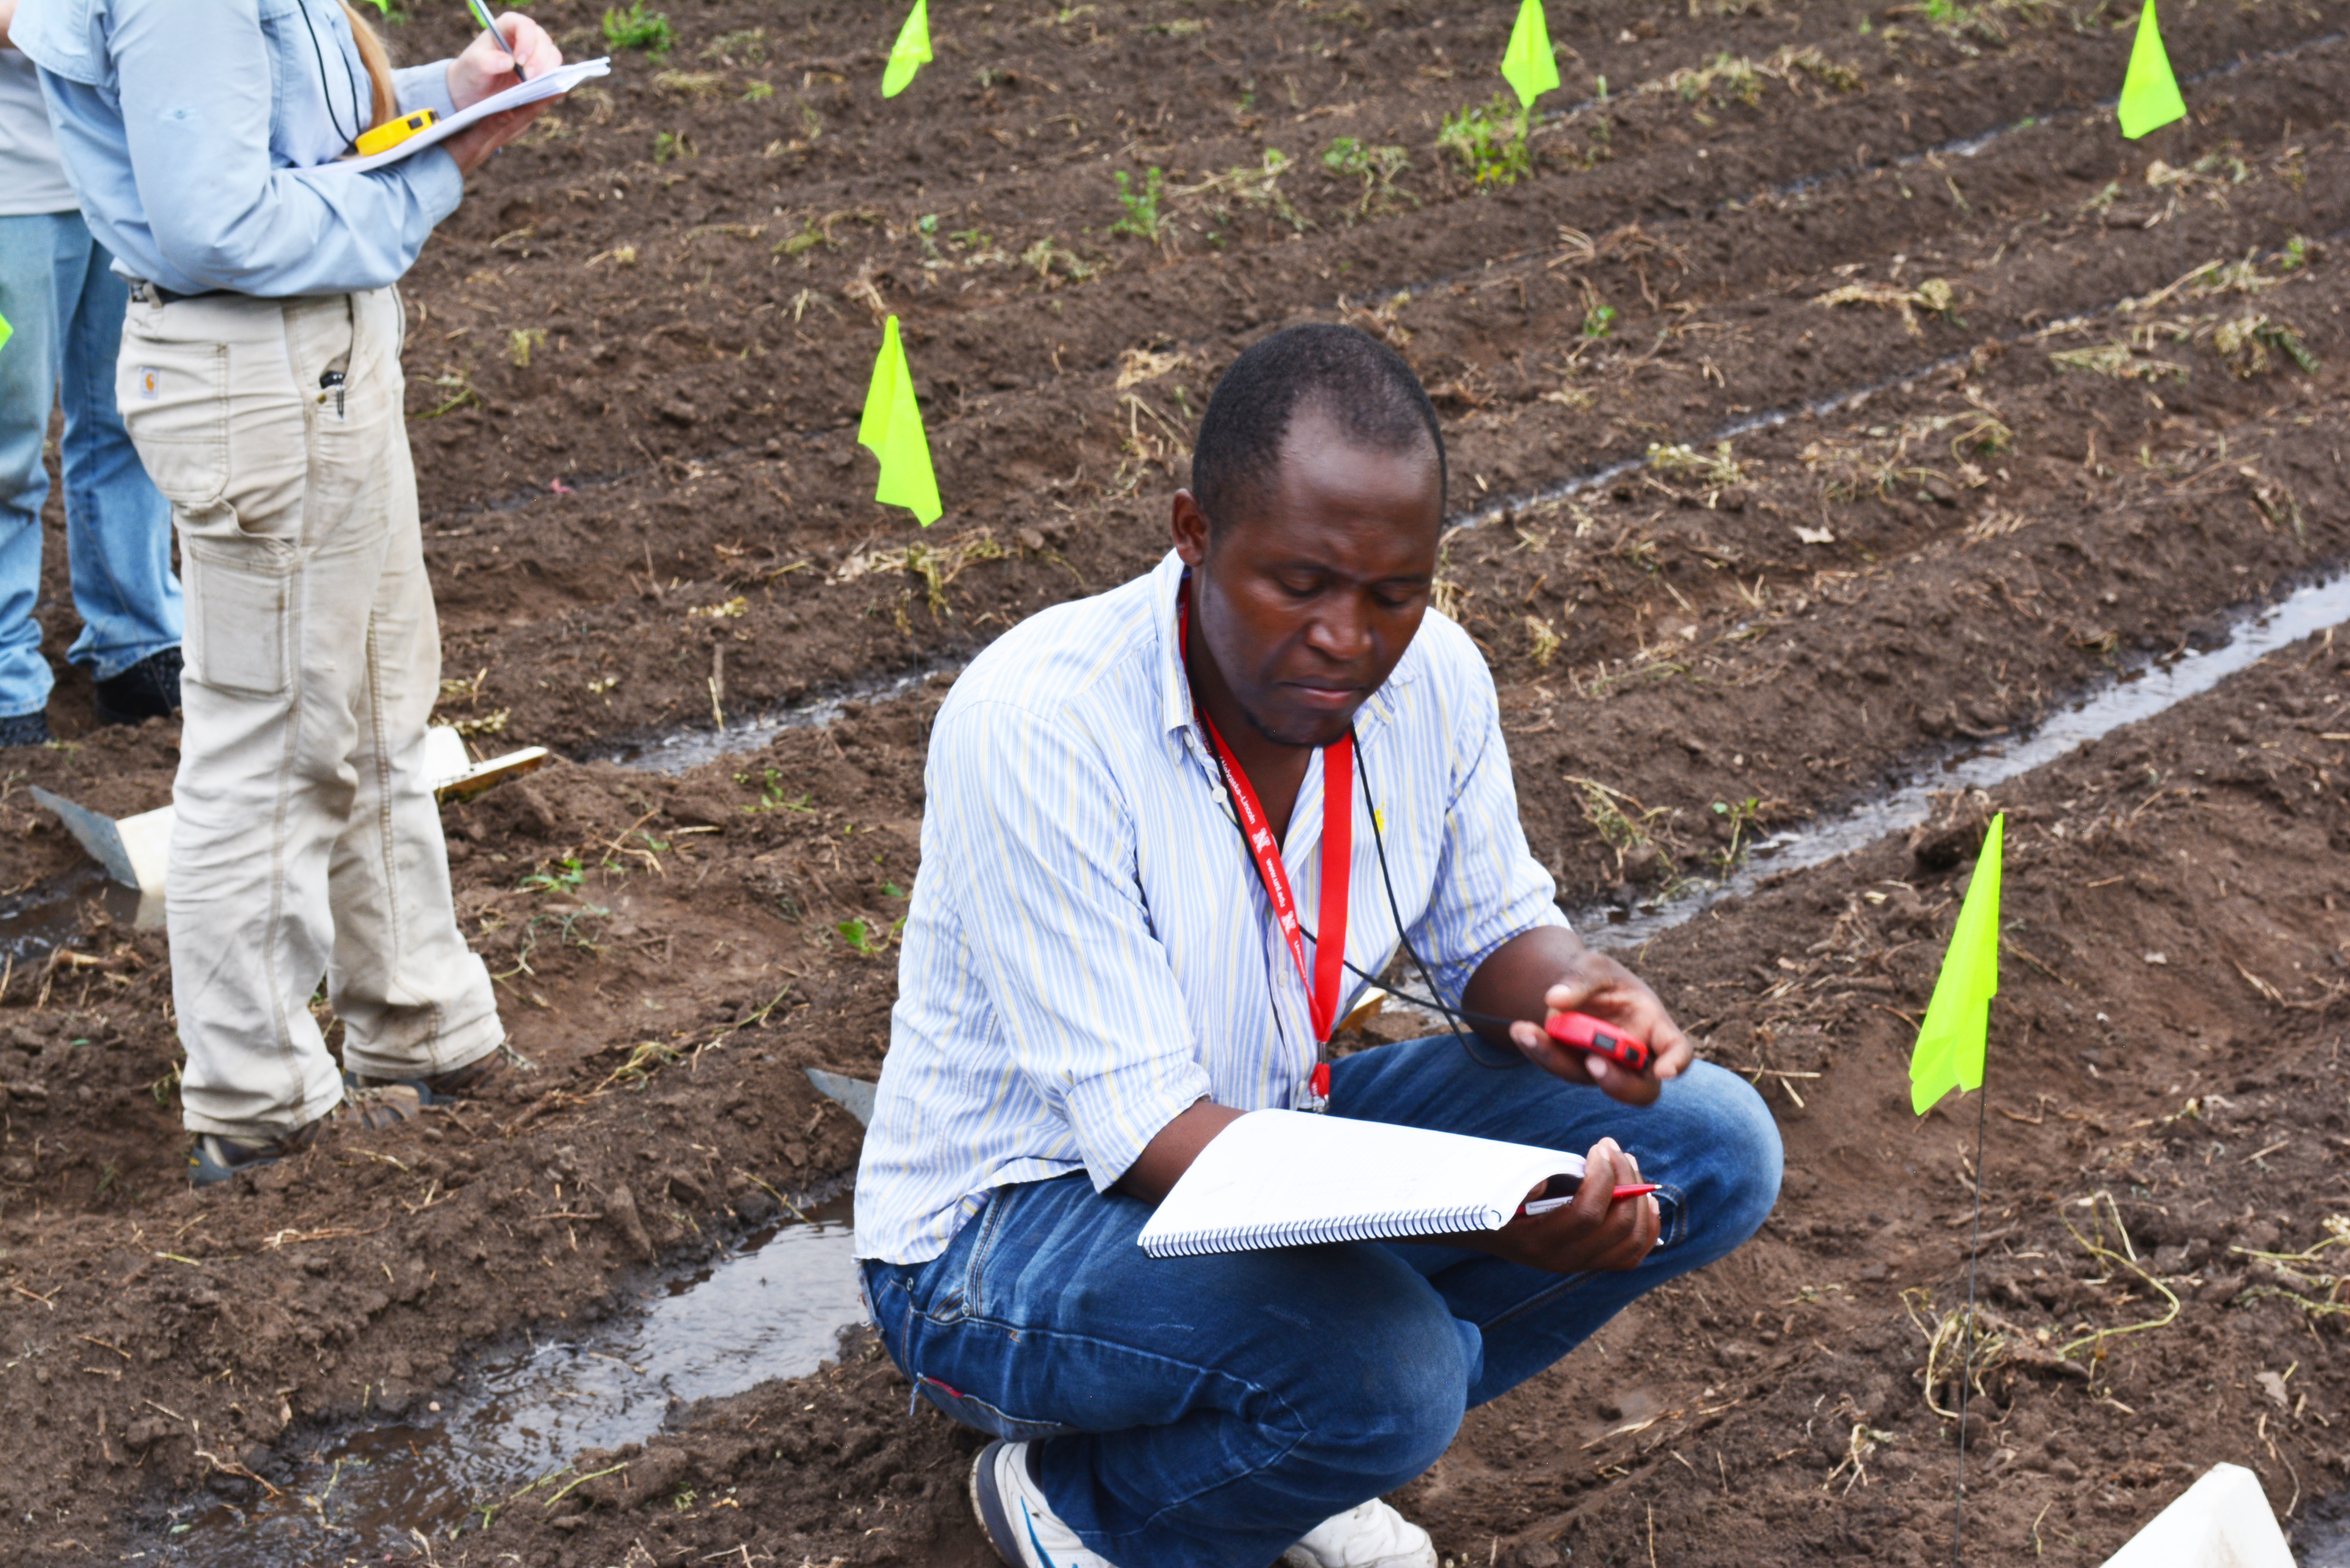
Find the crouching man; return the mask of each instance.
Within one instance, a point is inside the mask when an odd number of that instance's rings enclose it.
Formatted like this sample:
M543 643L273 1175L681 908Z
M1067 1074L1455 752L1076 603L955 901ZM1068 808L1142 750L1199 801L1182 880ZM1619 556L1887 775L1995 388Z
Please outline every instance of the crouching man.
M1777 1196L1782 1152L1773 1120L1745 1081L1703 1063L1648 986L1575 937L1523 836L1492 679L1467 634L1430 607L1447 474L1440 426L1418 379L1395 354L1351 327L1287 328L1243 352L1211 395L1187 491L1172 498L1173 552L1151 573L1099 597L1044 610L998 639L961 677L937 719L928 760L921 868L905 935L891 1044L858 1181L858 1245L869 1305L890 1355L932 1404L997 1438L976 1459L972 1502L997 1552L1020 1568L1436 1568L1430 1537L1381 1501L1443 1453L1465 1411L1559 1361L1632 1299L1731 1251L1759 1227ZM1155 1206L1225 1125L1253 1108L1321 1108L1328 1113L1590 1153L1575 1201L1486 1234L1151 1259L1136 1241ZM1326 1061L1323 1044L1346 1000L1401 953L1476 1027ZM1641 1074L1552 1045L1539 1021L1568 1009L1600 1015L1654 1049ZM1654 1196L1611 1200L1615 1185L1653 1181Z

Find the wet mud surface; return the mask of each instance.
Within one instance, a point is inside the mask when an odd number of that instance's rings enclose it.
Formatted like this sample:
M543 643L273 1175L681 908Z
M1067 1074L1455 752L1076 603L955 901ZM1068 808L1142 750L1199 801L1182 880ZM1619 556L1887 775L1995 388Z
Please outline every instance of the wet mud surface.
M2327 1220L2345 1206L2340 1046L2350 1022L2350 646L2325 626L2176 706L1822 865L1785 871L1747 852L1960 760L2018 745L2079 696L2200 649L2349 559L2349 51L2341 4L2195 5L2165 20L2198 119L2128 145L2099 116L2127 50L2122 12L1985 5L1953 25L1858 5L1549 7L1563 68L1523 182L1482 190L1434 143L1442 116L1492 97L1509 5L974 7L900 100L874 92L887 36L867 6L723 4L673 9L677 47L616 74L486 171L408 283L410 410L445 648L442 717L486 750L546 743L563 760L446 815L460 909L530 1065L478 1105L382 1135L336 1129L306 1158L202 1197L182 1186L167 946L107 903L32 784L119 815L169 801L173 732L96 729L84 677L60 677L55 749L0 758L0 1562L423 1560L449 1563L983 1563L960 1479L971 1449L860 1340L811 1376L680 1385L634 1407L651 1425L578 1429L352 1526L354 1490L440 1472L380 1433L449 1432L515 1349L635 1334L668 1282L723 1262L855 1164L859 1129L802 1071L878 1072L918 839L926 723L962 661L1020 617L1148 568L1206 390L1242 344L1290 319L1352 319L1399 347L1437 394L1455 472L1444 599L1494 666L1530 836L1572 909L1607 919L1712 1058L1756 1076L1789 1140L1788 1194L1754 1246L1627 1314L1572 1362L1471 1418L1450 1455L1398 1499L1463 1563L1925 1563L1944 1553L1954 1458L1949 1312L1962 1300L1973 1106L1912 1120L1900 1068L1986 808L2009 811L2007 956L1992 1052L1981 1347L1969 1531L1985 1556L2095 1563L2210 1461L2251 1465L2292 1528L2350 1481L2339 1428L2350 1401ZM928 533L879 506L854 433L880 308L901 317L950 512ZM1160 239L1117 234L1116 171L1166 171ZM1631 922L1743 867L1739 892L1653 938ZM1391 186L1325 165L1336 137L1406 150ZM44 619L55 657L75 635L57 536ZM589 5L540 6L572 54L600 50ZM396 30L410 58L454 46L463 29L438 15ZM795 1266L790 1299L821 1296L831 1263Z

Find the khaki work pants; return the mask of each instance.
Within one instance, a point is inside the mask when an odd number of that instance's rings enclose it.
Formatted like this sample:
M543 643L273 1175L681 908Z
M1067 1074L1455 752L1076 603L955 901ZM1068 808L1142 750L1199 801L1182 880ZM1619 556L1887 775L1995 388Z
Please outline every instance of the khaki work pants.
M225 296L130 304L118 372L120 406L139 456L171 504L182 547L186 592L184 718L166 897L188 1128L199 1132L269 1135L296 1129L338 1105L342 1083L308 1005L321 978L345 1030L344 1065L369 1077L417 1077L460 1067L494 1051L504 1039L490 977L456 927L439 811L421 772L426 725L439 689L440 654L403 411L402 307L388 289L281 302Z

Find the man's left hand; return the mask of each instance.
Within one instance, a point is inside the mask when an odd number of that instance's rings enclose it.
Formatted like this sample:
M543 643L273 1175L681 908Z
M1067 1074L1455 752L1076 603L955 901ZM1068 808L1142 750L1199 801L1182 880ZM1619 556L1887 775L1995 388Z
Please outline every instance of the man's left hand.
M1575 1012L1599 1018L1648 1044L1653 1056L1648 1071L1635 1074L1604 1056L1575 1050L1555 1042L1542 1025L1522 1021L1511 1024L1510 1038L1523 1054L1563 1080L1593 1084L1622 1103L1645 1106L1658 1099L1663 1082L1680 1075L1694 1057L1693 1046L1652 991L1621 964L1605 954L1586 950L1575 955L1544 996L1549 1015Z

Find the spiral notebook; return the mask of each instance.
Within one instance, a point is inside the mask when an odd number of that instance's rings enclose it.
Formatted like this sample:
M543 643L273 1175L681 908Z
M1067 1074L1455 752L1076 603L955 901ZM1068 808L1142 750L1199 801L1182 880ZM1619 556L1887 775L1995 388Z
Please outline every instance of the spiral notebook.
M1580 1156L1534 1147L1333 1116L1273 1109L1249 1113L1226 1127L1199 1155L1140 1232L1139 1244L1155 1258L1339 1241L1389 1239L1498 1230L1509 1221L1532 1189L1554 1176L1579 1180L1586 1164Z

